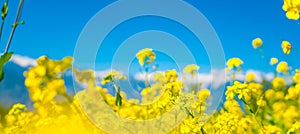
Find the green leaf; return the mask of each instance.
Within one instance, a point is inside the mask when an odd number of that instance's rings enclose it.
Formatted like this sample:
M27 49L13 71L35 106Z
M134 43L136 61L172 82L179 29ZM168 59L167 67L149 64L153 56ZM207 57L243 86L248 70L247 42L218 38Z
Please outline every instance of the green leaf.
M0 58L0 82L4 79L4 75L3 68L6 63L10 60L13 54L13 52L6 52L8 53L4 53Z

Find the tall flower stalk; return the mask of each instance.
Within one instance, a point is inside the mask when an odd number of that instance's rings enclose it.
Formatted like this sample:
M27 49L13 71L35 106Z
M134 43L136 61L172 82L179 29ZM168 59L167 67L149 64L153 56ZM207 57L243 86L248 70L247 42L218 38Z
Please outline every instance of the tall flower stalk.
M24 0L20 0L20 1L17 12L16 17L14 23L12 27L12 31L11 32L8 40L6 46L4 53L0 58L0 82L4 79L4 75L3 68L6 63L10 60L13 54L13 52L8 52L16 29L19 24L24 24L24 22L20 20L22 13L23 6L24 2ZM2 15L1 13L2 20L0 30L0 40L1 42L2 33L5 21L8 14L8 0L6 0L3 5L2 10Z

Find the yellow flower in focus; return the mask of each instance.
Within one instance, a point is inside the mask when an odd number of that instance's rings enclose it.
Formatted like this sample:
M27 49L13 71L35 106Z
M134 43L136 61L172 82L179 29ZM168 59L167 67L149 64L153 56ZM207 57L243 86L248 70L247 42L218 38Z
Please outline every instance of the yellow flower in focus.
M243 65L243 61L239 58L232 58L228 60L227 63L228 69L231 69L235 67L239 67L242 63Z
M294 20L298 20L299 18L299 11L295 10L291 10L287 12L286 11L286 15L288 19Z
M250 82L251 82L255 80L255 74L251 72L249 73L247 73L246 78L247 81Z
M255 49L262 46L263 42L261 38L257 38L253 40L252 43L252 44Z
M46 73L46 68L43 66L36 66L35 69L36 74L38 74L38 76L43 77Z
M12 108L10 110L8 114L11 115L13 115L21 113L26 107L24 104L16 103L18 104L14 104Z
M285 55L286 54L290 54L290 53L292 46L290 43L291 42L286 41L282 41L282 49Z
M286 83L284 79L280 77L277 77L273 79L272 84L274 89L282 88L283 87L287 84Z
M289 68L288 65L288 63L286 62L280 62L277 66L276 71L277 69L277 72L287 73Z
M276 58L271 58L270 60L270 64L273 65L278 63L278 59Z
M284 5L282 7L283 10L286 11L286 17L289 19L293 20L297 20L299 19L300 7L300 1L298 0L284 0Z
M199 70L199 66L198 66L194 64L189 64L191 65L187 65L184 69L183 71L188 74L192 74L190 75L195 76L198 70Z
M136 58L139 60L139 64L143 66L146 59L148 58L150 59L145 62L148 64L149 64L154 61L156 56L154 52L153 53L152 49L148 48L146 48L141 50L136 54Z

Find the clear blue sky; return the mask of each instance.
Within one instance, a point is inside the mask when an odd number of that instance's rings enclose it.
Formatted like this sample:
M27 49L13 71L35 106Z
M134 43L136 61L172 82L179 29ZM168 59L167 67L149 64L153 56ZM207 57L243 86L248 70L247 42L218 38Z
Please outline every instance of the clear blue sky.
M282 8L283 0L225 0L186 0L206 16L216 31L223 45L226 57L226 59L233 57L240 57L244 62L244 68L261 69L269 71L264 64L268 63L270 57L274 56L286 61L295 68L299 68L300 64L299 59L300 53L293 52L289 55L283 55L281 48L281 40L285 39L291 42L294 48L300 48L300 27L297 21L288 20ZM55 59L60 59L65 56L73 55L74 48L81 31L89 20L100 10L114 1L110 0L51 0L49 1L25 0L22 20L25 20L26 24L22 26L18 27L10 50L18 54L28 56L33 58L37 58L42 55L47 55ZM187 41L193 37L183 35L173 29L177 24L168 25L168 27L160 27L154 22L169 24L168 21L158 18L145 17L145 18L136 19L126 22L126 25L121 26L116 29L107 40L106 44L121 43L122 39L135 33L137 29L141 30L151 24L151 28L172 32L174 35L183 36ZM9 17L4 32L4 36L1 43L0 49L4 51L5 45L4 41L7 39L10 29L9 22L11 25L19 0L10 0L9 7ZM260 54L258 50L254 50L251 44L252 38L261 37L264 41L264 50L265 60L261 60ZM99 63L109 61L109 58L103 58L99 57ZM145 27L136 28L136 23L144 23ZM202 65L209 64L205 59L198 62ZM115 47L108 47L107 51L114 51ZM189 48L193 48L192 44Z

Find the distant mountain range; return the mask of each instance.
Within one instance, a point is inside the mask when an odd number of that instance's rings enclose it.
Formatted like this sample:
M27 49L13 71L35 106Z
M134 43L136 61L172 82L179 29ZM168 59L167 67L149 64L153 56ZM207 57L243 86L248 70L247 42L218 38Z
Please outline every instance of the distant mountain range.
M27 89L24 84L25 80L23 73L29 69L29 67L22 67L21 65L17 64L14 62L9 62L5 65L4 70L4 79L0 84L0 105L4 107L9 107L13 104L18 103L26 104L30 106L32 103L29 96ZM67 74L65 78L64 76L66 86L69 94L74 94L72 76Z
M27 90L24 84L25 78L23 75L23 72L29 69L26 67L22 67L18 65L13 62L8 62L4 67L4 79L0 84L0 105L6 107L10 106L15 103L20 103L29 104L31 103L29 97Z
M4 80L0 83L0 105L3 107L7 108L16 103L19 103L26 104L29 106L32 104L27 89L24 84L25 80L23 73L29 69L31 67L25 67L14 62L9 62L5 65L4 70L5 76ZM73 79L72 75L69 74L71 73L66 73L64 76L66 88L67 88L67 92L71 95L74 95L75 91L74 90ZM132 95L128 95L128 97L140 98L139 93L128 89L125 91L134 94ZM137 89L139 84L139 86L144 84L143 83L142 81L137 81L136 80L137 84L130 84L133 86L132 89ZM110 93L114 94L114 90L109 86L103 86L104 88L108 88ZM134 76L129 79L134 80Z

